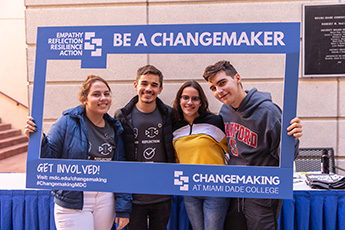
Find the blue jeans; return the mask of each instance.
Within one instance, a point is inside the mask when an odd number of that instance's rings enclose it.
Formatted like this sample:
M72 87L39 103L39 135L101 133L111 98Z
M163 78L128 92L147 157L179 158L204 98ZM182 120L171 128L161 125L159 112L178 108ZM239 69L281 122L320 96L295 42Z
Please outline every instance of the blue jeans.
M223 228L226 215L230 201L230 198L216 197L209 197L189 196L185 196L184 199L186 209L189 219L194 230L222 230Z

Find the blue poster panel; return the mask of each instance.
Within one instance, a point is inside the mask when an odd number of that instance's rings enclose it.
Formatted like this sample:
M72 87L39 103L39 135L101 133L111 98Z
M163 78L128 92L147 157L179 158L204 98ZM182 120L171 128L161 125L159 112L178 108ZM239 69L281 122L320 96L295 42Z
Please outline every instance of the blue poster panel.
M299 62L300 32L300 23L240 23L236 24L196 24L108 26L54 27L38 27L32 113L39 130L30 136L27 163L27 188L122 192L137 193L203 196L264 198L292 198L293 191L292 187L294 138L289 136L283 130L281 138L281 152L280 167L215 166L209 165L194 165L159 163L117 162L107 162L80 160L52 159L43 159L39 157L42 132L43 112L47 66L47 60L81 60L81 68L107 68L107 56L112 54L127 53L137 54L144 53L151 54L155 53L172 54L191 53L195 54L218 53L244 53L248 54L269 53L276 53L285 54L285 72L282 129L286 130L291 119L295 117L296 110Z

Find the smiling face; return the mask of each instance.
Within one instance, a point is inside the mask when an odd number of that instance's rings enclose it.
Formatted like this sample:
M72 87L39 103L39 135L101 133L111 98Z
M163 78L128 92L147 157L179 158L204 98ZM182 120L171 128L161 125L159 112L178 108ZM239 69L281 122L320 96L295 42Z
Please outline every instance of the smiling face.
M198 90L192 87L187 87L183 89L180 99L180 106L183 113L183 115L184 119L190 123L190 124L193 123L194 119L199 116L199 112L198 111L201 105L200 95L199 94Z
M157 96L160 94L163 88L160 83L159 78L159 76L154 74L148 74L144 75L141 75L140 77L134 84L135 89L137 92L139 99L138 103L142 105L147 104L155 104Z
M107 85L100 81L95 81L91 86L87 95L86 99L84 99L84 103L86 111L87 116L89 117L93 117L97 116L103 117L104 114L107 113L111 105L111 93Z
M211 90L213 93L214 97L223 103L234 108L238 108L239 106L246 94L242 87L241 86L241 78L239 74L236 74L233 78L230 76L226 75L224 71L220 71L220 72L213 76L208 79L209 86Z

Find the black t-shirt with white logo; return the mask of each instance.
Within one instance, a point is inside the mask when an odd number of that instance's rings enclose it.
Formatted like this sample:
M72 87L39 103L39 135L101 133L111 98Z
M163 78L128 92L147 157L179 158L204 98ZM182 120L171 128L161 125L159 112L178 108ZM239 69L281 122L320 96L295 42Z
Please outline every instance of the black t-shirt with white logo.
M157 107L153 112L148 113L144 113L140 111L135 107L132 111L133 125L135 132L135 149L137 156L137 160L143 162L165 162L167 161L165 152L164 147L163 140L162 117Z
M137 161L144 162L167 162L163 139L162 117L158 108L156 108L153 112L149 113L144 113L139 111L135 106L132 111L133 125L135 133L135 149L137 156ZM162 195L140 194L133 194L133 204L151 204L166 201L170 199L170 196Z
M87 117L88 116L84 116L86 124L88 131L89 149L89 153L88 160L110 161L113 159L115 147L115 139L114 141L115 134L114 130L106 120L105 122L105 126L103 127L99 127L93 124Z

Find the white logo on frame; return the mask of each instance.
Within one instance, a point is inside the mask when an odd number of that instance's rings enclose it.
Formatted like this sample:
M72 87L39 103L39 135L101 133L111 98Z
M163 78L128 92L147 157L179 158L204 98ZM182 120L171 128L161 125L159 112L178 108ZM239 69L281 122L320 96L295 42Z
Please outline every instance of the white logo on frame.
M174 171L174 185L176 185L180 186L180 191L189 191L189 184L188 186L189 181L189 177L187 176L183 176L183 171Z
M95 38L95 32L85 32L85 38L84 49L87 50L92 50L91 52L91 56L102 56L102 48L101 50L102 44L102 39L100 38Z

